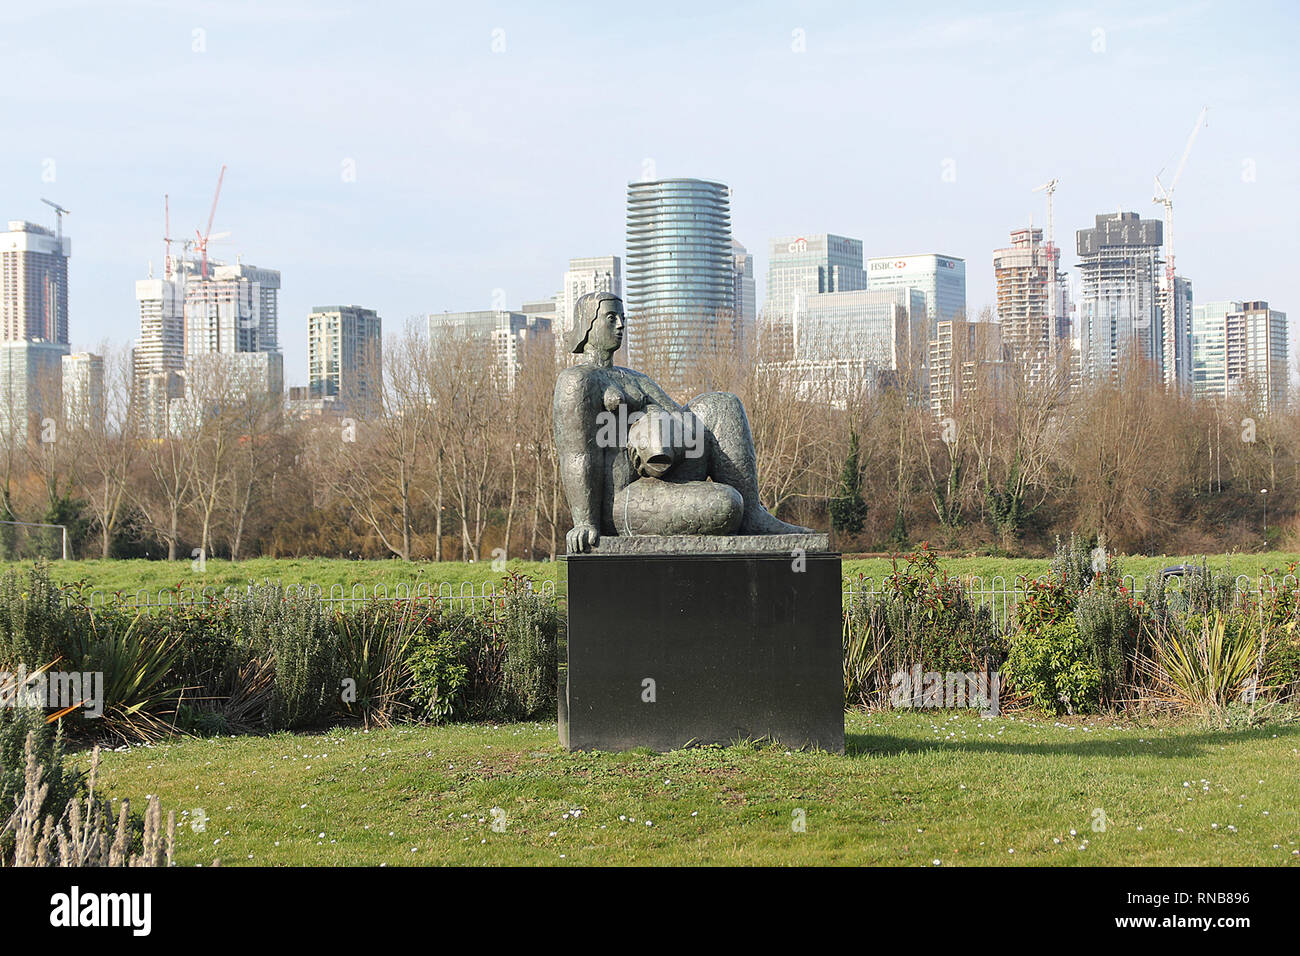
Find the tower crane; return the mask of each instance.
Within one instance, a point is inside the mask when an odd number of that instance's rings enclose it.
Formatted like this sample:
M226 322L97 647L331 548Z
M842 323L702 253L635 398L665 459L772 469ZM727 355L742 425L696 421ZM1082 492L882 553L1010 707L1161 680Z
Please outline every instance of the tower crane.
M1048 322L1049 352L1054 355L1056 351L1057 329L1057 302L1059 295L1059 287L1057 263L1058 253L1054 241L1054 222L1053 199L1059 180L1054 178L1034 189L1033 192L1045 191L1047 200L1047 236L1046 249L1049 267Z
M194 246L201 256L201 268L203 279L208 277L208 263L207 248L209 240L213 238L220 238L220 236L212 237L211 231L223 181L227 167L223 164L221 168L207 225L206 231L201 233L196 229L197 240Z
M1201 128L1206 125L1208 107L1203 107L1189 136L1182 156L1168 187L1162 184L1159 172L1155 178L1155 195L1152 201L1164 205L1166 258L1165 285L1172 307L1175 285L1174 234L1173 221L1173 201L1175 189L1182 174L1194 143Z
M41 201L55 210L57 222L57 235L61 249L62 231L62 216L69 213L70 211L58 204L42 197Z

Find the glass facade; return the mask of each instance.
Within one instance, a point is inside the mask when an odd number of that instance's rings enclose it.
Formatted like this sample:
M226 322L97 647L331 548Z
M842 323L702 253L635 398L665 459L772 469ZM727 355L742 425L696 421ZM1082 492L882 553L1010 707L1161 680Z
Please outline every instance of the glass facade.
M1195 397L1200 398L1226 395L1226 318L1229 313L1241 311L1241 303L1236 301L1209 302L1192 309L1193 388Z
M628 184L626 270L629 361L633 368L644 368L650 358L671 370L686 369L702 352L712 348L733 349L735 342L735 284L728 186L718 183L692 179L673 179Z
M806 307L796 315L793 325L795 359L805 361L822 361L845 359L868 362L879 367L896 370L906 362L910 344L914 349L926 341L925 296L917 289L891 289L878 291L860 290L809 295Z
M770 241L765 314L769 321L787 321L805 305L809 296L821 293L863 290L867 287L863 262L862 241L830 234L818 235L782 237Z
M926 295L926 312L931 323L927 335L934 335L939 321L966 316L966 268L964 259L936 254L924 254L898 257L879 257L868 260L866 269L867 289L875 291L897 288L917 288Z

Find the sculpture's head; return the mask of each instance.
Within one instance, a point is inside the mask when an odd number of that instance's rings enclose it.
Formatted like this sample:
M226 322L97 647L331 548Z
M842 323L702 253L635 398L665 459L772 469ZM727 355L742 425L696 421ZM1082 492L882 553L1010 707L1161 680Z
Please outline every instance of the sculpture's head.
M570 352L581 355L589 344L613 353L622 345L625 323L623 304L619 297L607 292L586 293L575 302L574 324L567 344Z

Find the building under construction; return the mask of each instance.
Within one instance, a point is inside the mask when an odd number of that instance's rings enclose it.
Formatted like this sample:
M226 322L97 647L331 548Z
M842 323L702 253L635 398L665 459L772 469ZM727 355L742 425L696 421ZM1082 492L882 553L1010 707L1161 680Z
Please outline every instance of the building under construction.
M993 260L997 295L997 310L1005 352L1025 369L1031 384L1048 380L1068 346L1069 322L1058 263L1060 251L1052 244L1044 243L1042 230L1031 226L1014 230L1010 234L1011 246L995 251Z
M1117 212L1096 216L1094 228L1077 231L1077 247L1081 277L1079 312L1080 372L1085 383L1112 378L1129 357L1144 359L1163 379L1164 337L1159 287L1163 227L1159 220L1142 220L1135 212Z
M8 221L8 230L0 233L0 341L31 341L67 344L69 340L68 307L68 261L70 253L70 239L45 227L23 220Z

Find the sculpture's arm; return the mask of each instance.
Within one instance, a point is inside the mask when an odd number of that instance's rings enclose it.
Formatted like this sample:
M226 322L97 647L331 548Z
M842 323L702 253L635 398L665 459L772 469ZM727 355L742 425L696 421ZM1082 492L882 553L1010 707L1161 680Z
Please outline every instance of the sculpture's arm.
M583 552L598 543L603 481L603 453L596 443L596 414L601 407L594 379L577 368L563 370L557 380L553 402L553 421L561 481L570 509L574 527L565 535L569 552Z

